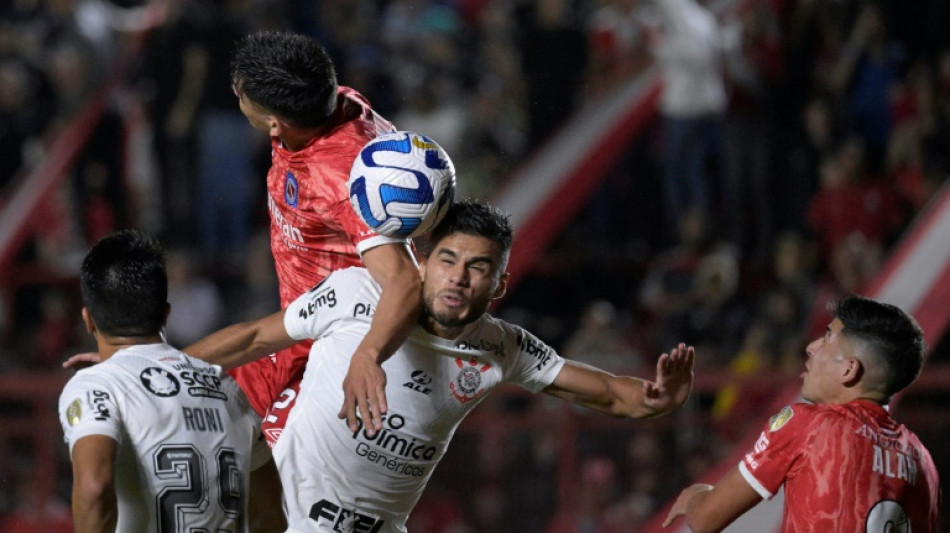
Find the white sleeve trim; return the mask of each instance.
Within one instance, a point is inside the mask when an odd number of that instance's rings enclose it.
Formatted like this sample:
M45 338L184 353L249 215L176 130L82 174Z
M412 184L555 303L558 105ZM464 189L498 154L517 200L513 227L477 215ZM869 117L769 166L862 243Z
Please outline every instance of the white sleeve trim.
M409 241L405 239L394 238L376 234L376 235L361 241L356 245L357 252L362 256L366 251L379 246L389 244L401 244L408 245Z
M744 461L740 461L738 468L739 472L745 480L762 498L768 500L775 496L761 484L748 469Z

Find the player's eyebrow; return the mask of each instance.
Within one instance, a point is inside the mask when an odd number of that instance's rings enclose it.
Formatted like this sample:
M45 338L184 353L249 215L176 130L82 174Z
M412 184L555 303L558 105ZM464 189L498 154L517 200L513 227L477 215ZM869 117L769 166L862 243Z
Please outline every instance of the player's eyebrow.
M466 264L485 263L490 264L488 265L494 264L494 259L488 255L484 255L482 256L477 256L470 258L466 261ZM458 260L458 254L454 251L448 248L441 248L436 251L436 255Z

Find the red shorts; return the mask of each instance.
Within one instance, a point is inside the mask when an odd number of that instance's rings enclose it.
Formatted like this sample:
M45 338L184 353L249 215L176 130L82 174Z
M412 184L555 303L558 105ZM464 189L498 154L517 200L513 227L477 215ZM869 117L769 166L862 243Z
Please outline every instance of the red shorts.
M262 431L269 445L273 447L280 435L297 397L312 342L304 341L264 358L233 369L228 371L245 393L254 409L262 418Z

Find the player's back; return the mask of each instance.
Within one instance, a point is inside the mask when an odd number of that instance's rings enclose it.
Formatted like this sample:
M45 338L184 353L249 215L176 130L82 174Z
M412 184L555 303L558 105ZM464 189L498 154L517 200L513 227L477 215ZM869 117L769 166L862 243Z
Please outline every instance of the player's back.
M860 531L875 532L888 530L885 526L890 523L896 531L931 532L935 527L939 486L935 467L929 453L911 431L891 418L887 411L872 402L854 401L847 404L811 406L795 411L811 418L809 428L810 441L801 463L790 471L786 486L786 531Z
M60 411L70 449L77 440L88 435L107 435L118 442L116 465L116 490L119 502L118 531L245 531L244 519L252 448L258 446L259 422L237 385L217 367L192 358L165 344L150 344L122 349L105 362L81 371L68 383L60 399Z

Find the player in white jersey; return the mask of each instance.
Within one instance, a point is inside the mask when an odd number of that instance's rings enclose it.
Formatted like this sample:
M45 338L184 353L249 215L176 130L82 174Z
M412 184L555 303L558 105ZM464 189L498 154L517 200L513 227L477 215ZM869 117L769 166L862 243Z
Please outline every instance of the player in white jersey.
M505 269L512 238L508 217L484 204L461 202L454 204L431 237L434 247L420 266L423 282L424 312L420 322L400 348L382 365L388 377L386 392L389 407L381 431L371 436L362 428L352 432L337 413L350 355L369 327L381 290L364 268L351 268L332 273L325 281L294 301L283 311L257 321L225 328L190 347L192 354L230 366L264 356L299 339L314 339L297 404L274 451L286 492L289 531L342 531L384 533L404 532L406 520L462 419L499 383L515 383L533 392L542 391L615 416L642 418L660 415L684 403L692 385L693 348L681 345L658 359L656 381L616 376L562 357L529 332L484 313L491 301L505 293Z
M59 413L73 465L72 506L75 532L149 531L154 532L204 531L222 533L283 531L287 524L281 506L281 490L276 465L260 432L260 420L235 382L219 367L189 356L163 342L161 331L170 310L167 300L167 279L161 251L154 239L136 231L121 231L98 242L83 261L80 280L83 303L82 317L88 331L95 336L103 363L79 371L66 385L59 400Z

